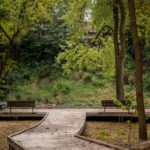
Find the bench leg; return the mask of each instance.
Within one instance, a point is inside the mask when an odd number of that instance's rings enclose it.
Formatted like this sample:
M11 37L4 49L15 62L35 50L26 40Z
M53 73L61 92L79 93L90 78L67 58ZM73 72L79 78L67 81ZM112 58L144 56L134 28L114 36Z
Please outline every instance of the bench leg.
M32 107L32 113L34 113L34 107Z
M106 109L104 105L104 112L106 112Z
M11 112L11 106L10 108L10 114Z

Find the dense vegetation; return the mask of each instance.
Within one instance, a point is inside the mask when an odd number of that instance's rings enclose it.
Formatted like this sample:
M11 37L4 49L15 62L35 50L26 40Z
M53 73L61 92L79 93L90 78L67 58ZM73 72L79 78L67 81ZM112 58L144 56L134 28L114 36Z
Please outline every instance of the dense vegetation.
M133 37L130 30L129 15L127 7L127 1L123 1L103 0L99 1L73 0L64 1L60 0L33 0L35 1L22 0L8 1L0 0L0 67L0 101L11 100L35 100L38 104L57 103L59 107L100 107L100 103L101 99L122 99L127 96L135 99L136 95L135 76L135 59L134 46L132 40ZM143 55L143 83L145 103L148 106L150 94L150 71L149 67L150 63L150 39L149 35L150 31L149 24L150 26L150 2L146 0L142 1L135 0L136 12L139 36ZM116 82L116 91L115 89Z

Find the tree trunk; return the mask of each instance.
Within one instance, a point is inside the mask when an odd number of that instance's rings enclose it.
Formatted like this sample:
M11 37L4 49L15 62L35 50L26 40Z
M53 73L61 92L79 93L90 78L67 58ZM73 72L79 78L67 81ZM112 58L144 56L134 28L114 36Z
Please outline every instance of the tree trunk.
M121 59L120 61L118 57L116 60L116 98L119 100L124 100L124 90L123 75L123 62L121 62Z
M138 113L139 127L139 139L140 141L147 140L147 131L146 126L145 111L144 107L143 92L143 88L142 77L143 73L142 66L142 50L138 34L137 27L136 19L135 8L134 0L128 0L129 13L130 19L130 26L132 35L133 45L134 43L135 55L136 73L136 97Z
M123 73L123 68L125 56L126 51L125 44L125 16L124 5L123 0L115 0L113 14L114 12L114 41L115 57L115 61L116 77L116 98L119 100L123 100L124 98L124 90ZM121 18L119 21L119 14L118 16L119 11L118 10L118 5L120 9ZM119 39L118 34L119 32L120 36L121 50L119 47ZM120 30L119 27L119 22L120 24Z

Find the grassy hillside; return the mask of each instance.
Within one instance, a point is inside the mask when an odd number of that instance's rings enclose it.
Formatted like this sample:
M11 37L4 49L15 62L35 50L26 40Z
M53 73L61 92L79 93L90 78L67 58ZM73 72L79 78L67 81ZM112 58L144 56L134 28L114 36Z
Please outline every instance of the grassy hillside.
M97 108L101 107L101 100L104 99L115 99L115 85L113 79L109 80L104 78L101 74L100 72L94 73L85 73L82 77L76 76L68 76L64 75L55 68L56 69L51 69L50 71L46 70L42 76L42 72L32 70L32 74L29 70L29 75L27 79L27 74L23 75L22 71L17 72L14 73L15 77L12 75L9 80L11 81L14 80L12 83L11 88L7 96L7 100L33 100L41 107L47 107L49 102L53 104L58 103L57 107L62 108ZM134 86L132 86L126 85L125 88L126 96L135 97L135 90ZM150 96L146 92L145 95L145 100L148 101Z

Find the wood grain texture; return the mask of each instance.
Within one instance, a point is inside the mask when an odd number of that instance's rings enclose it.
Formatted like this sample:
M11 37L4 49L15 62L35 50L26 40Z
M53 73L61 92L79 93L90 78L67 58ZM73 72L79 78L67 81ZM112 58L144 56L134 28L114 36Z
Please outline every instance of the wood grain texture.
M52 110L46 110L48 111L48 115L45 119L40 125L25 131L26 132L21 132L17 134L10 137L11 139L25 150L111 150L111 148L110 148L96 144L74 137L75 133L76 135L82 127L85 121L86 114L87 110L67 109L68 110L62 109L54 109Z

